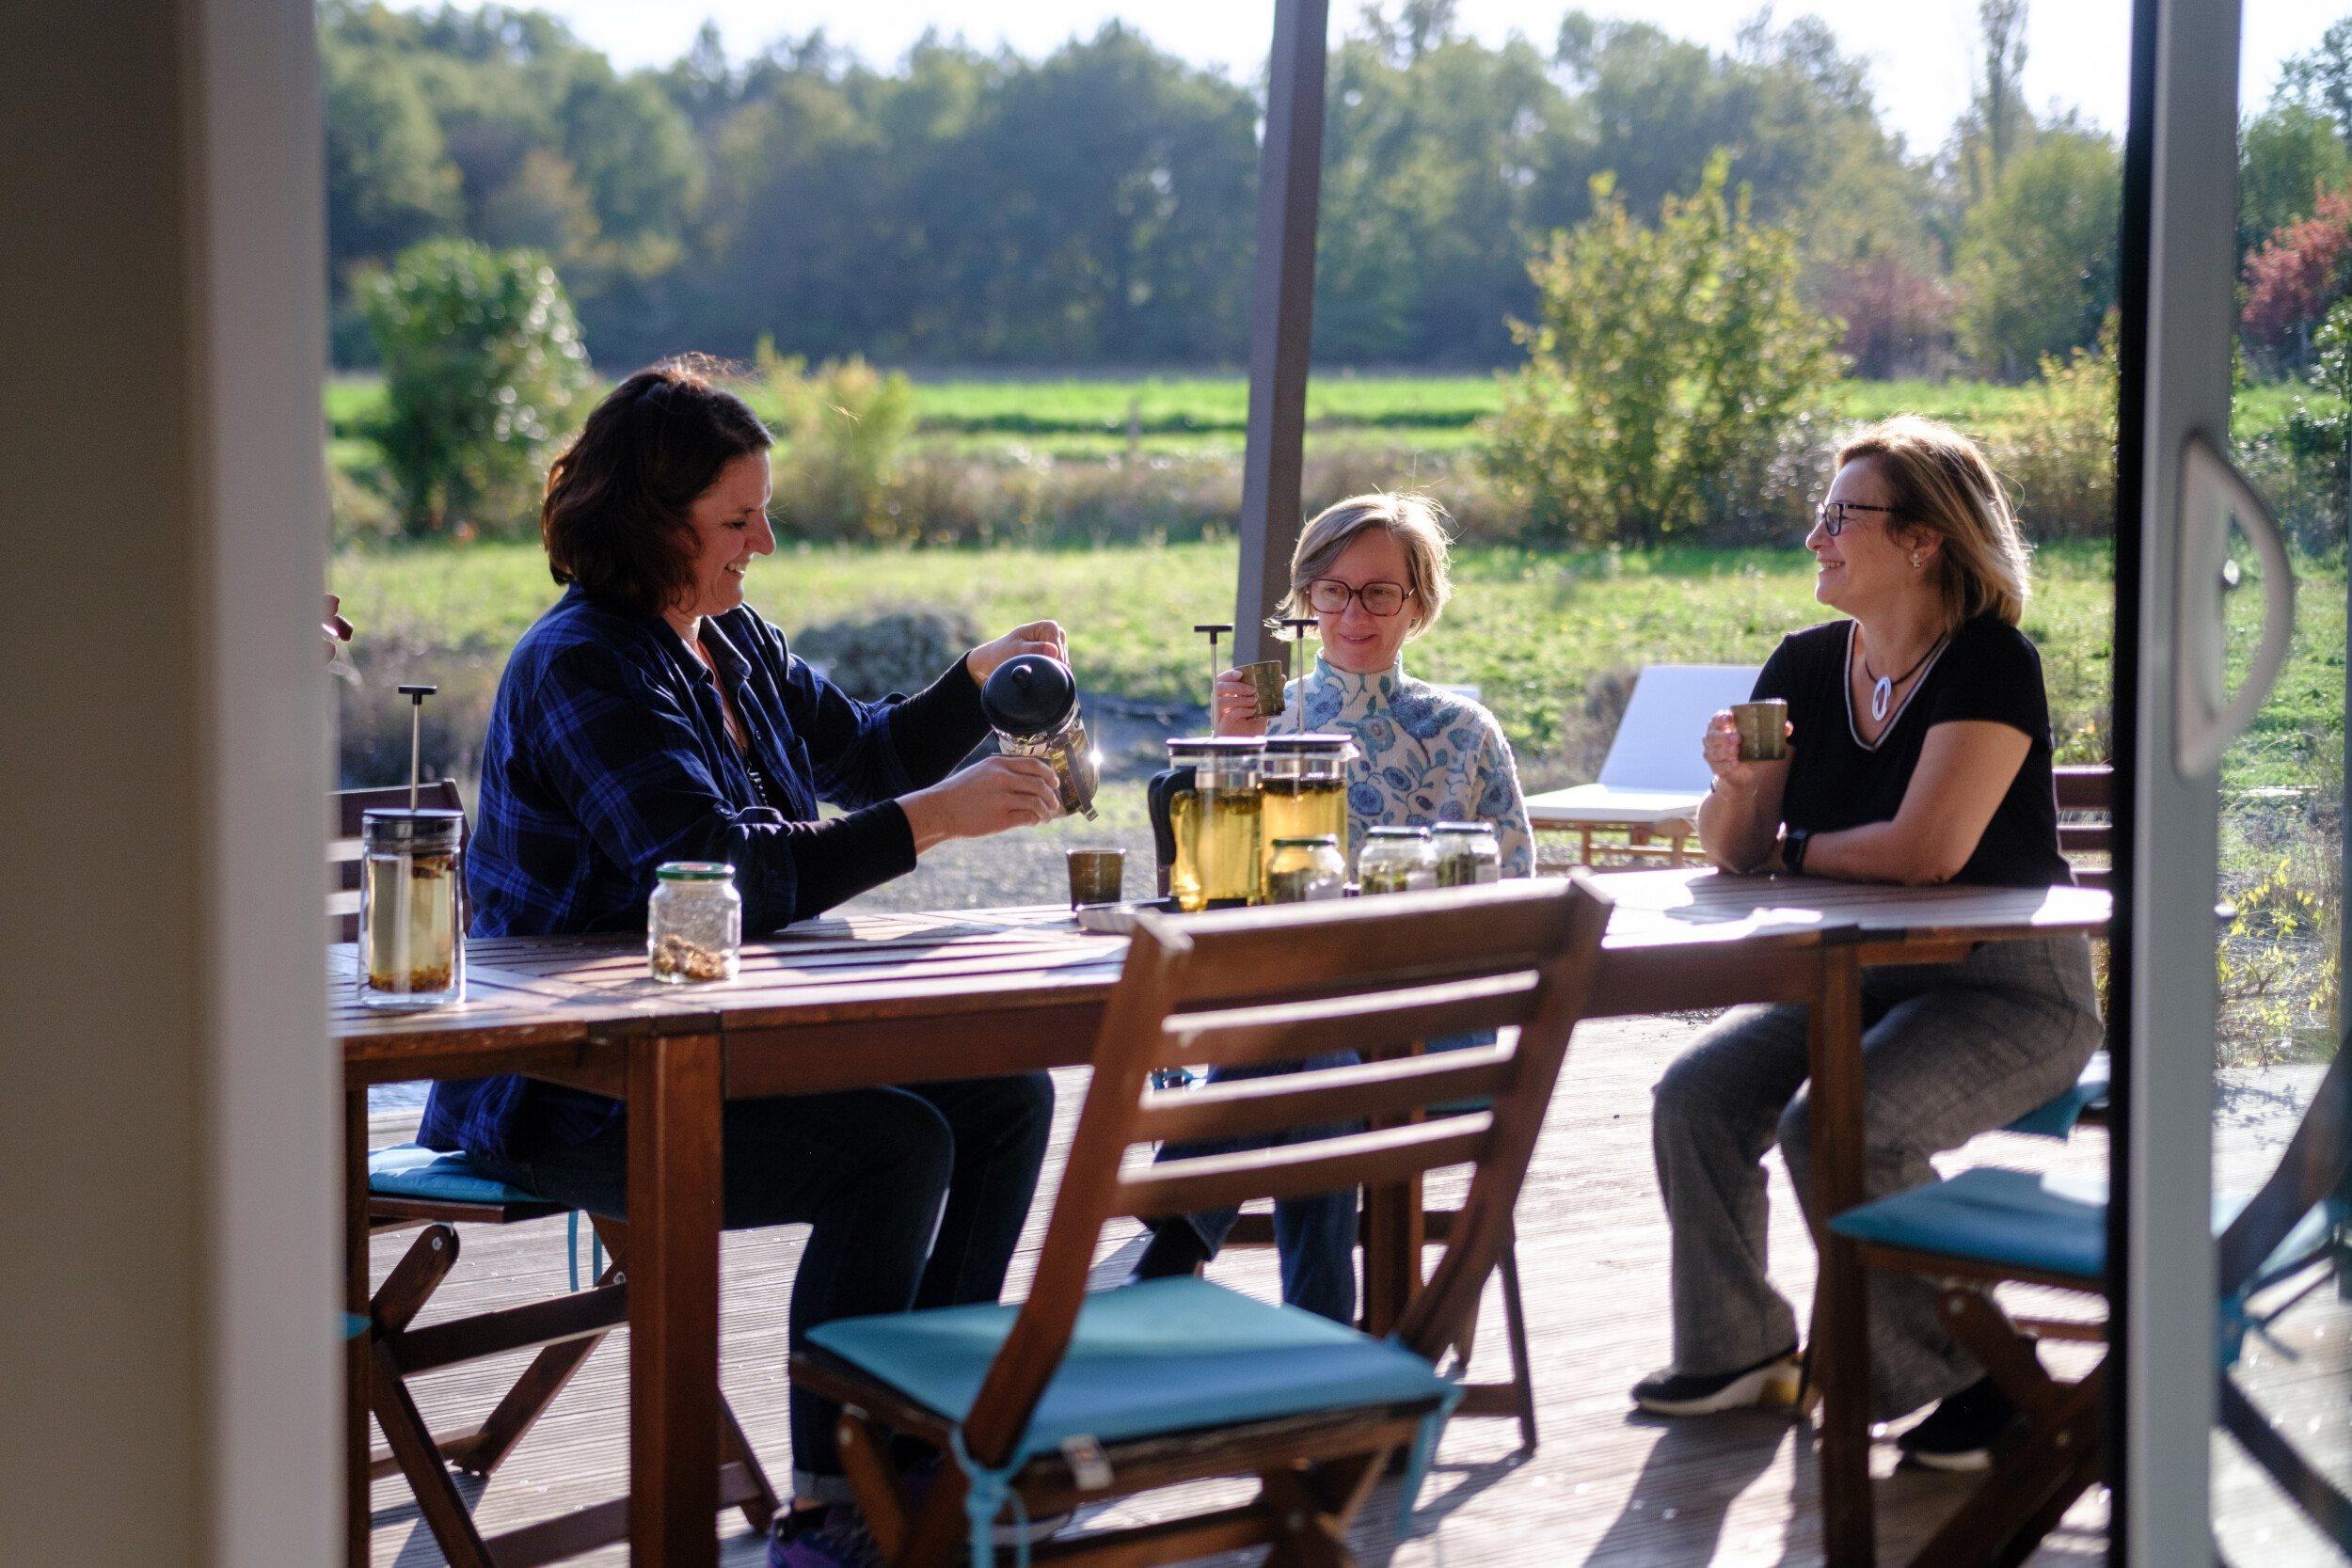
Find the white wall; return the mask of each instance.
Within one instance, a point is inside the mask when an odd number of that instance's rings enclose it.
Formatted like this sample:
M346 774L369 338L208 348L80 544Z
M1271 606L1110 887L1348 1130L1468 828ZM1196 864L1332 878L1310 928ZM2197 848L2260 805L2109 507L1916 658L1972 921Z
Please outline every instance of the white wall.
M30 1564L323 1564L339 1555L336 1125L320 966L325 706L316 632L325 531L318 385L324 341L319 140L312 19L307 0L0 0L0 1558Z

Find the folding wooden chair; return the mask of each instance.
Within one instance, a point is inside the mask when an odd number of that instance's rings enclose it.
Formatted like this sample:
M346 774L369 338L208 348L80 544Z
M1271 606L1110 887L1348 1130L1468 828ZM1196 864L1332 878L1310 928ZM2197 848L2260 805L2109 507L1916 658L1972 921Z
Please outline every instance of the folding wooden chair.
M1507 1237L1496 1262L1501 1280L1511 1375L1507 1382L1465 1385L1457 1416L1511 1418L1518 1421L1523 1450L1534 1452L1538 1441L1535 1403L1527 1347L1524 1307L1514 1239ZM1157 895L1167 897L1175 851L1169 803L1176 793L1193 788L1192 768L1167 769L1153 776L1147 788L1147 803L1157 852ZM1239 1216L1222 1243L1227 1247L1269 1249L1277 1245L1272 1214L1248 1212ZM1457 1211L1425 1208L1419 1216L1420 1241L1443 1242L1449 1237ZM1470 1357L1476 1323L1475 1314L1463 1332L1459 1352L1466 1365ZM1359 1244L1369 1237L1374 1222L1369 1212L1359 1217ZM1408 1240L1407 1245L1418 1261L1419 1243Z
M2026 1417L2026 1431L1995 1462L1984 1482L1914 1560L1913 1568L2022 1563L2080 1494L2100 1478L2104 1462L2100 1393L2105 1364L2071 1385L2049 1377L2025 1331L2104 1340L2104 1324L2011 1320L1994 1300L1993 1288L2009 1281L2041 1284L2105 1300L2106 1207L2104 1182L1980 1166L1940 1182L1878 1200L1831 1219L1831 1229L1854 1241L1865 1264L1938 1278L1946 1323ZM2352 1157L2352 1041L2331 1065L2277 1169L2250 1203L2217 1202L2217 1229L2222 1343L2219 1386L2221 1421L2337 1543L2352 1551L2352 1499L2316 1472L2266 1420L2229 1375L2245 1333L2258 1331L2341 1267Z
M1047 1544L1036 1562L1162 1563L1271 1542L1275 1564L1350 1564L1344 1532L1393 1452L1413 1451L1407 1503L1456 1390L1436 1363L1461 1339L1502 1246L1573 1024L1584 1009L1607 904L1581 874L1574 879L1140 920L1096 1044L1091 1083L1028 1301L840 1321L818 1327L792 1364L795 1383L843 1402L839 1446L867 1523L889 1563L943 1568L965 1549L986 1561L990 1521L1008 1504L1033 1515L1216 1475L1257 1478L1254 1500L1193 1517ZM1387 1341L1185 1275L1087 1294L1086 1281L1102 1226L1115 1216L1156 1217L1266 1197L1405 1183L1430 1168L1474 1164L1470 1195L1433 1277ZM1170 1091L1150 1088L1152 1071L1184 1064L1277 1061L1489 1029L1515 1029L1503 1044ZM1121 1168L1133 1147L1359 1119L1375 1129L1263 1149ZM915 1507L884 1443L885 1430L922 1440L951 1456ZM1424 1115L1477 1099L1488 1109Z
M402 1474L451 1568L526 1568L594 1549L628 1535L626 1497L485 1540L476 1528L448 1466L486 1477L504 1461L605 1338L627 1321L626 1226L592 1216L595 1232L610 1259L586 1291L419 1328L411 1326L460 1256L458 1224L507 1225L565 1214L568 1208L482 1175L463 1156L404 1147L371 1153L366 1208L368 1232L423 1227L369 1303L370 1406L389 1446L369 1455L369 1480ZM533 1347L539 1352L483 1422L437 1434L426 1426L408 1384L413 1376ZM365 810L408 805L408 790L400 786L336 793L329 861L338 872L328 896L330 924L341 941L357 940L360 817ZM739 1507L754 1529L765 1531L779 1501L729 1407L722 1400L722 1507ZM419 805L463 810L453 780L421 785Z

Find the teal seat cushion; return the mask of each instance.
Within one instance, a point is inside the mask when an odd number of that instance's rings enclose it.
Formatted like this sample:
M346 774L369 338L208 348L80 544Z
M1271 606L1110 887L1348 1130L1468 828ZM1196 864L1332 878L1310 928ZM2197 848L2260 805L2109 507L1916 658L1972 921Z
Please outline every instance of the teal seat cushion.
M2042 1175L1995 1167L1976 1167L1947 1180L1869 1203L1833 1218L1831 1229L1852 1240L2010 1267L2029 1268L2098 1280L2105 1273L2107 1188L2103 1178ZM2273 1250L2264 1273L2281 1268L2312 1253L2344 1217L2344 1204L2331 1197L2308 1212ZM2217 1236L2249 1200L2233 1194L2214 1196L2211 1224Z
M2111 1085L2111 1057L2106 1050L2095 1052L2074 1084L2064 1093L2007 1125L2006 1132L2066 1139L2088 1107L2106 1100Z
M484 1204L532 1203L544 1201L537 1195L480 1174L466 1155L431 1149L413 1144L405 1144L369 1152L369 1185L371 1193L421 1199Z
M1078 1314L1069 1351L1032 1417L1021 1451L1036 1453L1080 1433L1106 1442L1319 1411L1428 1401L1447 1394L1453 1386L1412 1352L1297 1308L1267 1305L1194 1277L1178 1275L1089 1294ZM1015 1306L979 1305L836 1321L811 1330L812 1341L929 1408L960 1424L1018 1313Z
M2105 1274L2106 1192L2104 1180L2029 1173L1994 1167L1976 1167L1944 1180L1888 1196L1834 1217L1831 1229L1851 1240L2009 1267L2026 1268L2096 1280Z

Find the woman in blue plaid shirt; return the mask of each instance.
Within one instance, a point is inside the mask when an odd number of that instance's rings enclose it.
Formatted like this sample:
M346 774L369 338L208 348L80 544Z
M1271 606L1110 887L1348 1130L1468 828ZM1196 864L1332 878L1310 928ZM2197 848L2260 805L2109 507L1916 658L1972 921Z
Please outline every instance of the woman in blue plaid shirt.
M1026 653L1068 657L1061 628L1041 620L973 650L920 694L867 705L834 689L744 602L744 571L771 551L769 434L747 406L688 362L632 374L603 401L549 475L541 525L554 577L568 592L518 642L501 679L487 733L469 879L475 937L643 929L658 864L675 860L731 862L751 933L806 918L910 869L930 846L1046 821L1060 810L1053 773L1036 759L1000 756L951 772L987 734L978 686L1002 660ZM791 1301L791 1346L830 1319L995 1299L1034 1191L1051 1118L1052 1085L1041 1075L730 1102L724 1107L723 1224L730 1228L812 1223ZM543 1082L508 1075L437 1085L420 1135L431 1148L461 1148L494 1175L595 1213L625 1215L627 1128L623 1102ZM795 1388L790 1401L797 1510L771 1550L777 1562L822 1568L853 1556L853 1521L822 1513L850 1497L832 1440L836 1409ZM820 800L846 814L819 819Z

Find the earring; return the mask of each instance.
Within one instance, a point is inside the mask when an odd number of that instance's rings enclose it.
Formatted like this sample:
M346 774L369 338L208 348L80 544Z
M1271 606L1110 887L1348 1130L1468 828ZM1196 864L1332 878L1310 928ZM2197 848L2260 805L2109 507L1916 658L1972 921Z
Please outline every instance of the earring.
M1922 564L1922 559L1919 553L1914 552L1910 559L1911 563L1915 569L1918 567Z

